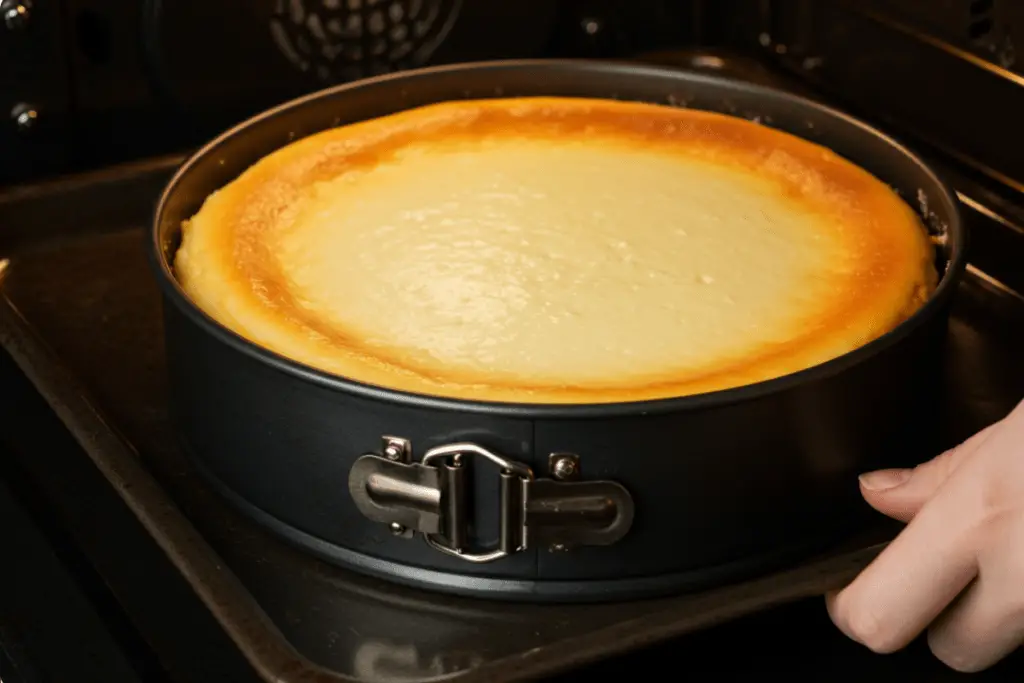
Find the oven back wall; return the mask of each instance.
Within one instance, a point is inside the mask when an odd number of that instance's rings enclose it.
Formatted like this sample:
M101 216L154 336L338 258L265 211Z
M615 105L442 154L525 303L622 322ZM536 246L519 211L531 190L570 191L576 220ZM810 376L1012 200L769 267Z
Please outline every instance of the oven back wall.
M494 59L555 56L620 57L691 44L703 35L701 27L707 22L700 0L638 0L626 4L612 0L222 0L54 0L28 2L4 1L4 8L25 7L25 19L0 22L0 186L172 152L187 152L234 124L270 106L335 83L425 65ZM28 105L20 125L14 109L20 104Z

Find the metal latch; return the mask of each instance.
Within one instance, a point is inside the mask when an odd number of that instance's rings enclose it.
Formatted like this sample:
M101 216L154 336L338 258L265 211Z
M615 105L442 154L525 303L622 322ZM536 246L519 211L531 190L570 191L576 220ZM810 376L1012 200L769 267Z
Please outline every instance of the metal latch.
M419 532L434 549L477 564L491 562L540 544L559 551L577 546L611 545L621 539L630 529L634 514L633 499L624 487L613 481L580 481L579 459L573 454L551 454L548 465L554 478L536 478L528 465L511 460L473 443L455 443L431 448L418 463L412 461L412 446L407 439L384 436L382 452L365 454L356 459L349 473L349 491L358 509L369 519L390 525L393 534L410 537ZM492 548L470 548L469 489L469 461L478 458L497 467L500 486L498 545Z

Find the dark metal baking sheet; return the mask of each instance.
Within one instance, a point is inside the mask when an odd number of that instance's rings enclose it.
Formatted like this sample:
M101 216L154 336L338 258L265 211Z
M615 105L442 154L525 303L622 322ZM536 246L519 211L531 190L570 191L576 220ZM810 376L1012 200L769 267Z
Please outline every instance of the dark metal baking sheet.
M142 255L142 228L150 202L175 159L151 165L0 198L0 254L5 259L0 280L0 343L75 437L87 457L162 548L245 659L265 680L425 680L443 675L466 681L499 681L546 675L810 596L842 585L875 555L892 528L881 526L877 537L854 539L818 560L772 576L705 593L629 604L529 606L437 596L364 578L309 558L271 537L229 507L207 488L177 447L166 419L158 295ZM936 415L936 427L950 444L1006 413L1024 391L1024 299L975 271L962 286L950 330L947 414Z

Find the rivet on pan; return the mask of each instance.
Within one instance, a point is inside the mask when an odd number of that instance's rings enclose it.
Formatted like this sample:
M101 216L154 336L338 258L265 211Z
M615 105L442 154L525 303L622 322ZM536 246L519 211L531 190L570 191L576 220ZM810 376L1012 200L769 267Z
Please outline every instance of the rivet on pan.
M570 453L554 453L549 456L549 470L551 474L556 480L563 481L568 481L578 479L580 474L580 465L578 456Z
M412 450L411 444L409 440L398 437L386 436L382 438L382 449L384 457L392 461L408 463L411 458Z

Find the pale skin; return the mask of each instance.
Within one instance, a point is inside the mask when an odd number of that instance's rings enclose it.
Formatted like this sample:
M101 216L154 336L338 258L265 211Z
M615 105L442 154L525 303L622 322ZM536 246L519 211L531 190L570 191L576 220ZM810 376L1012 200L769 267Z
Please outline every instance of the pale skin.
M869 504L882 513L908 523L896 539L846 589L827 597L828 610L835 624L852 639L879 653L896 652L926 630L930 649L940 660L957 671L974 672L988 668L1024 643L1024 401L1005 418L978 433L959 446L912 470L882 470L861 476L861 492Z

